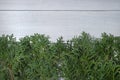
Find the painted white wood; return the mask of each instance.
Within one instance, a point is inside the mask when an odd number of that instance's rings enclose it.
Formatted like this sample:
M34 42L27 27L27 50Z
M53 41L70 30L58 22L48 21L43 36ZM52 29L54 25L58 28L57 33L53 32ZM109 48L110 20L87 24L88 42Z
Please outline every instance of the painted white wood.
M99 37L102 32L112 33L113 34L117 36L120 36L120 11L106 11L108 12L102 11L96 11L98 12L92 11L81 11L83 12L77 11L73 12L71 11L67 12L63 11L58 12L52 11L46 11L41 12L37 11L0 11L0 35L3 34L11 34L13 33L17 38L21 37L35 33L50 35L52 40L54 41L58 36L62 36L66 39L69 39L76 35L80 34L83 31L85 31L97 37ZM120 10L120 0L0 0L0 10Z
M120 0L0 0L0 10L4 10L4 9L8 10L12 9L10 10L27 10L25 9L30 10L42 10L40 9L45 10L64 10L62 9L67 10L72 10L70 9L77 10L117 10L119 9L120 11Z
M50 35L52 40L54 41L60 36L62 36L66 39L64 40L72 38L74 35L78 35L79 34L83 31L85 31L95 36L96 37L100 37L100 34L103 32L111 33L117 36L120 36L120 12L46 12L48 13L44 12L12 12L8 11L10 12L0 12L0 34L11 34L13 33L18 38L23 36L28 35L35 33L46 34L46 35Z

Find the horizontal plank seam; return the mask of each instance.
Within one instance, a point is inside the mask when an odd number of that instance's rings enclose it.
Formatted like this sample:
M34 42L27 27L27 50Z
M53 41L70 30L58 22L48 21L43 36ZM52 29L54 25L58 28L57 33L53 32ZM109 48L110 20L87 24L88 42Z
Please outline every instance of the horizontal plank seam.
M70 12L68 11L73 12L116 12L120 11L120 10L0 10L1 11L44 11L57 12L68 12L66 11Z

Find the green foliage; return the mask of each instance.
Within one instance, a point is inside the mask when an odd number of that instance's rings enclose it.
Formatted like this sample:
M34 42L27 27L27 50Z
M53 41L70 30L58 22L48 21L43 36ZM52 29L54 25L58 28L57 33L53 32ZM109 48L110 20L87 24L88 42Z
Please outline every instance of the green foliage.
M0 80L60 80L60 78L64 78L64 80L119 80L120 78L120 37L116 37L110 34L109 35L105 33L102 34L101 38L96 38L92 37L87 33L83 32L82 35L74 37L74 38L65 42L62 37L58 38L56 42L52 42L50 41L48 36L37 34L32 35L21 38L20 41L16 41L16 40L13 35L2 35L0 38Z

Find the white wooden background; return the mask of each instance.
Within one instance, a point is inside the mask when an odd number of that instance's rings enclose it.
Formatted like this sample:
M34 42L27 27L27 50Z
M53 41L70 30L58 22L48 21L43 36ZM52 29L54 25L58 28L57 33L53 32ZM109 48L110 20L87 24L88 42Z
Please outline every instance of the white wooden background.
M117 36L120 36L120 0L0 0L0 35L3 34L11 34L13 33L17 38L21 37L35 33L50 35L51 39L51 40L56 41L54 40L60 36L62 36L66 39L64 40L69 39L75 35L77 35L81 33L83 31L85 31L97 37L100 37L100 34L103 32L111 33ZM74 10L72 11L64 11L66 10ZM40 10L46 10L44 11L38 11ZM62 10L60 11L54 11L56 10ZM75 10L79 10L80 11L75 11ZM52 10L50 11L47 10Z

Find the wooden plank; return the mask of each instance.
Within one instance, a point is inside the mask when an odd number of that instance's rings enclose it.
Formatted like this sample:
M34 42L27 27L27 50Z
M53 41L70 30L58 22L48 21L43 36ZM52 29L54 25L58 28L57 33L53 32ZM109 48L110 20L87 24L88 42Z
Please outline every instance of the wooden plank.
M62 35L66 39L68 39L74 36L75 35L77 35L83 31L89 32L91 34L97 37L99 37L102 32L112 33L112 34L116 35L120 35L120 16L120 12L70 12L72 13L68 12L32 12L27 11L25 12L16 12L11 11L7 12L0 12L0 34L6 33L4 34L12 34L12 32L15 36L19 37L35 33L37 33L49 35L53 38L51 39L54 40L58 37Z
M45 10L120 10L120 0L0 0L0 10L42 10L40 9Z

